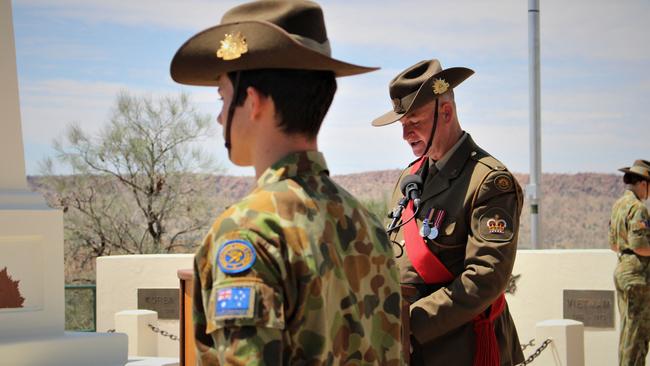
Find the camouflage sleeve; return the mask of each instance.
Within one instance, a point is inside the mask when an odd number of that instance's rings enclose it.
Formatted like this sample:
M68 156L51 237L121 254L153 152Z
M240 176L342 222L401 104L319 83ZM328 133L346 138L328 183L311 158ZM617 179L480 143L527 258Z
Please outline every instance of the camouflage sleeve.
M469 212L471 225L466 246L464 271L449 285L411 304L411 331L420 343L428 342L470 321L488 308L505 289L515 260L519 218L523 201L521 189L508 171L493 171L486 176L475 195L472 211Z
M640 204L631 211L628 221L628 247L631 249L650 248L650 217L646 205Z
M212 250L207 256L214 278L209 287L202 286L206 325L205 333L210 334L214 344L209 351L216 351L219 363L224 365L235 364L247 365L270 364L284 364L282 350L286 347L284 333L285 325L283 305L286 291L282 279L287 270L281 258L282 252L279 245L271 242L251 230L238 229L219 236L211 245Z
M616 252L619 250L618 245L616 238L616 232L615 227L616 223L611 221L613 220L611 218L608 224L608 243L610 247L610 249Z
M214 347L214 343L210 335L206 334L206 318L204 309L203 294L202 288L211 288L211 278L210 269L206 268L210 264L206 259L206 247L202 246L195 255L194 266L193 293L192 292L193 302L193 315L194 335L197 358L197 362L200 366L215 365L219 365L216 350Z

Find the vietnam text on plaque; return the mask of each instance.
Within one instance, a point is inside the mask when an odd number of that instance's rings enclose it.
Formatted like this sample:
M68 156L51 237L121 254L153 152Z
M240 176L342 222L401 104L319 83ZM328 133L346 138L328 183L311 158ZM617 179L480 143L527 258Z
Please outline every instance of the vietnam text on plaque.
M614 291L608 290L567 290L565 289L563 293L563 318L576 320L582 322L585 327L610 328L614 328L614 314L615 302Z
M169 288L147 289L139 288L137 293L138 297L138 309L143 309L157 311L159 319L179 319L179 288Z

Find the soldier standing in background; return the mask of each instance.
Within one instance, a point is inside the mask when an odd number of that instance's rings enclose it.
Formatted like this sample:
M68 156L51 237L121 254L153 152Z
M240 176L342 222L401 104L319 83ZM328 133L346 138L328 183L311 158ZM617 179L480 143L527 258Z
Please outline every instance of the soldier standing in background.
M402 362L399 278L390 243L378 219L372 215L353 197L330 179L323 155L317 151L317 134L336 90L336 77L363 73L375 70L332 59L321 9L316 3L305 1L258 1L235 7L224 15L220 24L194 35L178 50L171 64L172 78L179 83L218 87L223 104L218 120L223 127L230 160L239 166L254 166L258 184L252 193L226 210L215 222L195 256L194 322L199 360L204 365L376 364L397 366Z
M436 59L419 62L403 71L392 80L388 88L394 109L374 120L372 125L380 127L400 120L404 138L418 159L403 172L397 187L409 182L415 183L405 186L407 193L396 188L392 201L397 204L405 193L411 198L401 215L401 227L395 241L404 297L410 302L411 358L413 365L495 366L517 364L524 361L516 330L505 300L504 293L515 259L522 198L521 188L504 165L474 143L471 137L460 128L453 89L473 74L472 70L459 67L443 69ZM424 183L421 191L412 189L418 180Z
M621 332L619 340L619 366L644 366L650 340L650 216L644 202L650 194L650 162L645 160L636 160L633 166L619 169L624 174L623 180L626 185L625 194L613 205L609 230L609 243L612 250L618 253L618 262L614 275L614 279L617 295L617 299L621 320Z

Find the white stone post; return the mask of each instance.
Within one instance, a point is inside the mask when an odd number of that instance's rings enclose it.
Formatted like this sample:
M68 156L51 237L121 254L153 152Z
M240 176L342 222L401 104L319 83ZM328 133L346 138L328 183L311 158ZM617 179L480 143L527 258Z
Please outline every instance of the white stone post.
M115 313L115 331L119 333L125 333L128 337L128 356L143 356L156 357L158 354L158 344L157 335L148 325L158 326L158 316L157 312L149 310L128 310Z
M535 347L539 347L547 338L553 340L535 361L535 364L541 365L566 366L584 366L584 327L582 322L568 319L560 319L556 320L549 320L538 322L536 325Z

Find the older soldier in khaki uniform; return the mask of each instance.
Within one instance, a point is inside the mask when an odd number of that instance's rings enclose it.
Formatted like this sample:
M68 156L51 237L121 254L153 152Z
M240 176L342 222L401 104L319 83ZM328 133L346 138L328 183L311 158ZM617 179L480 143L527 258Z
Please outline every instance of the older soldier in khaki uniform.
M650 340L650 216L644 201L648 199L650 192L650 162L643 160L636 160L632 167L618 169L624 173L623 180L627 187L626 193L613 205L609 230L609 242L611 249L619 254L618 263L615 271L614 278L621 321L621 331L619 343L619 364L623 366L644 365Z
M503 295L515 260L522 195L520 187L503 164L475 144L470 135L460 128L452 89L474 73L469 69L460 67L443 69L439 61L434 59L420 62L403 71L390 82L389 91L394 109L373 121L373 126L382 126L400 120L404 138L418 159L402 172L400 182L414 182L421 179L423 187L420 193L407 188L408 204L395 221L402 219L394 239L404 292L410 302L411 357L413 365L512 365L524 361L515 327ZM392 202L406 204L398 182Z
M224 103L218 121L223 125L230 158L237 166L254 166L258 185L246 198L230 207L216 220L195 257L194 324L199 357L203 365L379 364L384 365L401 365L400 307L399 278L390 243L378 219L372 215L353 197L330 179L323 155L317 151L317 133L336 90L336 77L364 73L374 69L345 63L331 58L322 11L316 3L305 1L258 1L235 7L223 16L221 23L190 38L178 51L171 64L172 78L182 84L217 86Z

